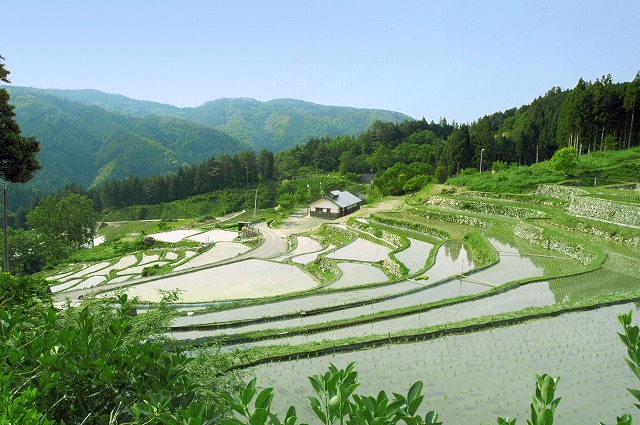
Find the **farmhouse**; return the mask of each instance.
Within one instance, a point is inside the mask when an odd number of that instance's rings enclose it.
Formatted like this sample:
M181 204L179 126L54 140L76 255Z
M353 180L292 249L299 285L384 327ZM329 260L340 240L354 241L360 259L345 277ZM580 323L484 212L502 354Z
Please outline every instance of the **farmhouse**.
M309 212L312 217L327 218L337 218L350 214L359 209L363 199L346 191L335 190L326 193L321 197L314 200L309 204Z

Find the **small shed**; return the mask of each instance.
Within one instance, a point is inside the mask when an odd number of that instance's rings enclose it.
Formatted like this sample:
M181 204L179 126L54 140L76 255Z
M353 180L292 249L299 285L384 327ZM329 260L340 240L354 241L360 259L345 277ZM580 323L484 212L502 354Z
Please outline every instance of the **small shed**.
M239 221L238 224L238 232L242 232L245 228L251 230L252 230L253 224L252 226L252 222L244 221Z
M335 219L352 213L358 210L362 203L362 199L346 191L333 190L314 200L309 205L309 212L312 217L327 218Z

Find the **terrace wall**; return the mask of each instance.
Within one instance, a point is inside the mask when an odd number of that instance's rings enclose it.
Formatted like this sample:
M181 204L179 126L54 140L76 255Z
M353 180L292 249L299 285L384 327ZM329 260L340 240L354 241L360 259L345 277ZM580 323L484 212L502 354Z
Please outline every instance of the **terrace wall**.
M564 186L554 185L539 185L536 191L536 195L546 196L565 200L570 201L577 196L587 195L589 193L582 189Z
M627 225L636 226L640 226L640 207L617 203L610 201L592 198L580 197L574 197L571 202L567 210L568 214Z
M529 242L563 254L575 259L585 265L589 264L596 259L597 255L583 245L578 243L570 243L564 240L545 234L544 229L524 222L519 222L514 229L514 235Z
M438 196L431 196L426 201L427 204L438 206L446 208L470 211L481 213L520 218L541 218L547 215L543 212L538 210L510 205L497 204L479 201L474 201L459 199L446 198Z

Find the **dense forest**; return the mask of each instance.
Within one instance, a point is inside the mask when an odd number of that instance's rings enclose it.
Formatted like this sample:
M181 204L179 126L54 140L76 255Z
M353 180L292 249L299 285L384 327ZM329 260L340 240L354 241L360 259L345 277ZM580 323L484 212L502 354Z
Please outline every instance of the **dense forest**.
M339 171L343 173L383 173L395 166L403 172L433 175L442 181L466 168L479 168L481 155L484 169L490 169L494 162L525 165L549 159L558 148L572 146L584 153L599 150L623 149L640 144L638 126L634 123L636 111L640 105L640 72L631 83L613 83L609 74L590 83L582 80L571 90L552 89L528 105L485 116L470 124L449 124L442 118L439 123L428 123L424 120L398 124L377 122L358 137L311 139L307 144L275 155L279 173L286 175L295 174L297 167L311 166L323 171Z

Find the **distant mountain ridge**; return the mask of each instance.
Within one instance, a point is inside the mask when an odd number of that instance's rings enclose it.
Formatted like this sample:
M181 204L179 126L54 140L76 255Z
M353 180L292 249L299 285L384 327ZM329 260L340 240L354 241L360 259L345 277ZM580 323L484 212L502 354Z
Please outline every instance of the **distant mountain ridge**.
M99 185L109 180L123 178L130 174L143 177L176 171L180 165L199 162L222 153L234 154L247 149L257 151L264 149L276 152L307 142L311 137L336 136L345 134L358 135L376 120L398 122L413 119L407 115L390 111L319 105L299 100L281 99L263 102L252 99L220 99L207 102L197 108L183 108L150 101L136 100L121 95L104 93L97 90L66 90L3 86L10 94L10 103L15 106L16 119L25 136L35 136L42 146L38 157L43 167L29 186L48 192L70 183L76 183L86 187Z
M206 102L197 107L180 108L172 105L149 101L131 99L122 95L105 93L94 89L74 90L48 89L32 89L87 105L97 106L110 111L144 118L150 115L170 115L190 120L225 132L256 150L264 148L274 153L307 142L310 137L335 136L347 134L353 135L361 133L372 123L377 120L397 123L414 118L401 113L385 110L322 105L295 99L276 99L264 102L249 98L222 98Z

